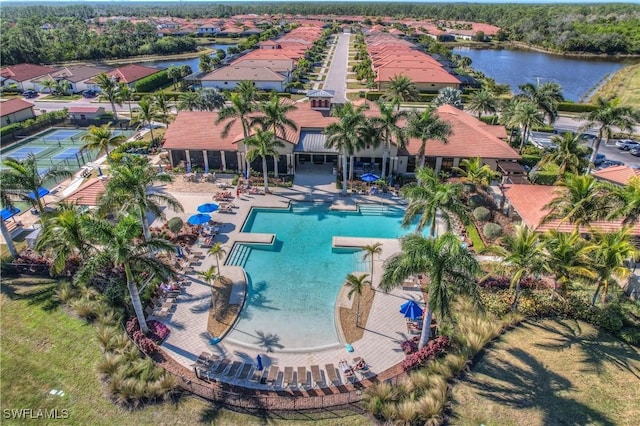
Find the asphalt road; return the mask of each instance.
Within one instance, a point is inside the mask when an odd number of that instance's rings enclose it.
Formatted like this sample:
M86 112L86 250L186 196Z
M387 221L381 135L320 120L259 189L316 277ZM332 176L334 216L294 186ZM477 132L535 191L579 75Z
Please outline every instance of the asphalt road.
M339 33L331 64L328 71L323 88L326 90L332 90L336 92L333 99L335 103L347 103L346 92L347 70L350 33Z

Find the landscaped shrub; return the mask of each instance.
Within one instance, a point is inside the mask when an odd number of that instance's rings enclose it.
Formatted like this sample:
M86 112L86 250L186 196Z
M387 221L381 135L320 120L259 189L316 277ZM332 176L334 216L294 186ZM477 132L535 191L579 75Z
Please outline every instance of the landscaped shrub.
M137 318L134 317L128 320L125 328L127 332L131 337L134 341L140 350L147 354L151 354L157 352L158 347L152 338L148 337L141 331Z
M523 165L527 166L531 168L538 164L542 157L541 155L533 154L523 154L519 163Z
M487 239L494 240L502 235L502 228L499 224L490 222L491 223L486 223L483 228L483 233Z
M418 347L417 343L415 341L411 340L407 340L403 342L402 341L401 347L404 353L407 355L411 354L417 351Z
M435 358L446 351L449 346L450 341L447 336L439 336L431 341L424 347L416 352L409 355L407 357L402 364L404 370L408 371L424 364L427 360Z
M172 78L169 78L167 69L159 72L139 80L135 85L136 92L150 92L155 90L159 88L172 82Z
M482 207L478 207L473 210L473 215L476 220L483 222L487 221L490 218L491 214L490 210L486 208L481 206Z
M541 185L546 185L550 186L555 184L559 177L557 169L552 171L538 171L530 175L531 181L536 184Z
M558 112L578 112L580 113L585 112L590 112L596 110L597 106L590 104L582 104L570 102L558 102Z
M478 194L473 194L475 195L470 196L468 200L468 204L470 208L474 208L485 205L487 203L486 202L483 196Z
M149 320L148 324L150 331L150 336L155 342L160 343L166 339L170 332L169 328L164 324L158 321L154 320Z
M87 298L82 298L75 301L72 305L72 307L78 316L90 322L97 318L98 314L98 304L95 300L91 300Z

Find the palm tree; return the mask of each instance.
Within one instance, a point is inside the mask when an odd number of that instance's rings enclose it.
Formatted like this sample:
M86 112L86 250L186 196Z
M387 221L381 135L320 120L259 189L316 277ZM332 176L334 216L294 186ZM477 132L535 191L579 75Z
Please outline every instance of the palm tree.
M182 212L183 208L179 201L171 195L166 193L163 188L156 185L173 182L174 178L170 174L160 173L143 157L131 157L126 161L111 168L111 176L106 185L105 192L102 198L100 207L102 211L111 212L115 210L134 211L141 223L145 241L151 240L149 229L149 222L147 218L147 212L157 217L164 219L165 215L163 207L167 206L172 210Z
M528 141L531 129L544 124L544 115L537 109L536 105L529 101L515 99L503 113L503 118L507 126L514 127L519 127L521 131L521 141L519 151L521 151L524 146Z
M250 148L247 153L247 160L250 162L261 156L262 162L265 194L269 192L268 183L267 157L273 157L276 164L279 158L279 154L276 148L284 147L284 144L274 136L272 132L263 130L258 128L253 136L249 137L245 142L248 148L249 146Z
M257 91L255 86L255 82L248 80L242 80L235 88L236 92L240 94L246 101L253 103L257 102Z
M630 178L626 185L613 187L612 196L614 197L612 204L614 207L608 217L610 219L623 218L623 224L631 225L640 222L640 175Z
M132 121L140 123L139 126L148 125L151 133L151 139L154 140L153 131L153 121L158 117L156 108L155 104L146 98L139 101L137 111L136 111Z
M119 218L115 225L110 221L105 219L89 219L87 225L87 232L92 238L100 249L86 260L74 277L74 282L88 284L92 278L105 269L110 270L115 267L124 270L128 290L135 313L143 333L149 333L138 289L137 281L143 272L165 278L173 273L170 266L153 256L148 256L152 252L163 252L170 253L175 252L175 247L166 240L155 238L140 242L139 238L142 232L141 222L135 216L126 215Z
M6 158L3 162L3 168L0 172L0 180L2 184L3 199L18 200L26 201L37 208L41 215L44 213L44 205L39 194L39 188L45 187L45 184L57 181L60 179L69 177L73 174L69 171L54 166L41 173L38 170L36 157L30 153L25 160L18 160L11 158Z
M370 271L371 281L373 284L373 278L374 258L377 254L379 257L382 252L382 243L378 242L372 244L366 245L362 248L364 252L363 258L363 262L370 258L371 262L371 266Z
M95 77L95 83L100 89L103 96L108 100L111 105L112 110L114 117L114 121L117 121L117 117L116 104L121 105L118 94L118 86L116 82L110 77L105 73L101 73Z
M250 123L251 115L256 109L255 103L247 93L246 97L239 93L232 93L229 104L220 109L216 120L216 124L227 121L221 135L224 139L227 137L233 125L239 120L242 126L243 132L243 141L248 140L250 133ZM245 152L247 179L251 174L250 161L246 159L248 148L245 142Z
M407 277L418 274L425 274L429 277L427 290L428 296L426 311L423 316L422 332L419 347L424 347L430 337L430 328L433 314L436 313L440 322L450 318L450 309L452 301L459 295L469 295L475 303L479 303L479 294L475 279L480 271L479 264L475 258L466 248L461 245L457 236L448 232L434 238L426 238L420 235L414 234L407 235L401 239L401 252L389 259L386 263L380 287L384 291L388 291L400 285Z
M41 83L43 90L47 89L50 94L54 94L56 90L57 86L57 82L54 80L50 78L48 78L41 82Z
M208 54L204 53L199 56L199 70L204 73L208 73L212 71L214 69L214 65L212 61L212 59Z
M414 83L413 83L409 77L402 75L396 75L390 79L382 99L397 106L398 111L401 103L409 101L420 101L420 94Z
M214 88L205 88L201 89L197 92L199 97L197 109L204 111L210 111L217 110L225 106L225 98L223 94L218 90Z
M71 86L70 82L67 80L60 80L56 81L55 89L54 89L59 95L63 96L67 95L67 93L69 90Z
M587 246L587 241L582 238L579 232L575 230L571 233L562 232L555 230L549 230L543 236L543 243L545 255L544 267L547 273L554 276L554 294L565 294L568 290L569 285L575 280L589 280L595 278L595 274L591 265L591 261L586 250Z
M129 117L132 118L132 108L131 103L134 99L135 89L131 88L125 83L120 83L118 86L118 92L119 102L127 102L129 113Z
M211 291L211 301L212 309L215 310L216 308L216 289L214 283L215 279L218 277L217 270L215 266L210 266L207 270L198 272L198 276L204 280L209 284Z
M43 229L39 235L35 247L38 252L42 252L47 251L53 259L51 269L52 275L60 274L65 268L68 259L75 255L84 258L90 256L94 249L87 234L86 221L88 213L78 206L74 204L62 203L58 204L55 212L46 215L45 217Z
M517 225L513 233L505 235L501 240L501 245L496 245L487 247L487 251L501 257L500 263L496 269L501 274L511 277L511 287L514 288L514 299L512 305L513 311L517 310L518 303L520 292L520 283L526 277L543 272L545 268L545 255L543 250L544 245L540 234L531 230L524 225Z
M393 103L386 104L383 102L377 102L380 112L380 116L371 119L372 124L382 136L384 143L381 178L385 179L387 160L391 147L392 138L395 142L399 147L406 145L407 139L405 129L399 125L406 119L408 114L404 111L399 111L395 112Z
M556 119L558 115L558 103L563 101L564 99L561 86L557 83L553 82L547 82L542 84L536 84L528 83L518 86L522 93L516 95L516 99L523 99L527 100L535 105L537 109L543 112L545 119L548 119L551 125Z
M188 91L190 92L180 93L177 109L181 111L187 110L192 111L199 109L199 103L200 97L197 92Z
M218 275L217 277L220 278L221 269L220 268L220 260L227 254L225 249L224 248L221 243L217 242L219 243L214 244L208 251L208 254L214 256L216 260Z
M569 175L566 179L559 183L560 187L556 193L556 197L544 208L550 210L543 220L543 224L554 219L559 219L563 222L568 222L576 225L576 227L588 225L592 221L602 219L606 216L609 210L607 200L610 186L599 182L591 175Z
M101 126L90 126L87 133L82 136L81 139L84 143L79 152L90 151L96 151L96 158L105 155L109 158L110 151L109 147L118 147L126 141L126 136L122 134L114 135L114 134L109 123Z
M606 138L606 144L615 132L619 131L632 133L634 125L638 123L638 113L629 107L622 107L618 106L619 100L614 97L603 98L599 96L596 101L596 108L592 111L583 114L581 118L586 121L581 131L597 126L598 130L598 134L586 173L590 173L593 167L602 140Z
M625 227L615 232L605 233L594 229L591 231L592 237L591 244L585 249L590 256L597 275L597 287L592 299L592 303L594 306L601 291L601 299L602 303L606 303L609 285L612 284L616 285L616 278L621 279L627 278L631 273L629 269L623 265L624 261L638 255L637 250L631 242L630 229Z
M436 222L439 215L445 221L447 228L451 229L452 216L459 218L463 223L467 223L469 219L467 209L461 201L462 185L455 183L442 182L436 172L428 168L422 168L417 171L416 175L418 182L414 184L410 184L403 188L403 195L409 202L403 220L402 225L406 227L411 225L416 217L420 217L415 230L418 234L428 225L430 229L430 236L434 238L436 229Z
M469 111L477 112L479 120L481 118L483 113L495 114L498 109L498 105L497 100L495 95L488 90L483 88L482 90L473 92L470 96L466 106Z
M347 157L352 155L363 146L360 132L365 125L366 120L362 111L366 108L362 106L354 108L352 104L348 102L341 107L334 108L332 115L339 117L339 121L332 123L324 129L327 138L325 144L325 148L330 148L337 149L342 155L343 162L342 166L343 176L342 195L347 195Z
M152 97L152 101L155 106L157 113L158 118L166 125L168 124L168 115L171 110L171 106L168 99L164 93L159 93Z
M500 173L492 170L490 166L482 163L482 160L478 157L471 159L463 159L460 163L460 167L453 168L458 172L459 172L465 181L484 187L489 186L493 180L500 177Z
M355 293L357 295L356 320L355 324L358 328L358 322L360 315L360 301L364 287L368 285L370 286L371 282L367 279L368 275L366 274L361 275L357 276L353 274L347 274L345 285L350 288L349 292L346 294L350 301L352 297Z
M420 168L424 167L426 156L426 148L428 140L437 140L446 145L448 137L451 135L451 126L434 114L432 109L428 108L421 112L415 112L410 115L408 123L408 131L409 136L419 138L421 143L418 154L420 157Z
M181 69L173 65L171 65L167 70L167 77L173 80L173 87L174 91L177 90L177 82L178 80L181 76Z
M553 136L551 141L556 144L556 149L547 153L541 160L538 167L542 167L547 164L551 163L559 166L559 177L562 178L566 173L579 174L581 170L581 166L584 162L583 158L588 151L581 143L579 135L568 132L560 136Z
M462 109L463 105L461 96L462 92L459 90L452 87L444 87L439 90L437 97L432 101L432 106L436 107L444 105L450 105L458 109Z

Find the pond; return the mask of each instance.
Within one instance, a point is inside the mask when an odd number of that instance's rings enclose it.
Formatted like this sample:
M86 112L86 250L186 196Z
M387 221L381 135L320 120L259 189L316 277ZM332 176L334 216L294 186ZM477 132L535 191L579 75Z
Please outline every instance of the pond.
M605 79L626 65L621 58L603 58L569 57L555 55L533 51L504 49L500 50L490 49L475 49L467 47L453 48L453 53L469 57L472 61L472 67L495 79L497 83L508 84L515 92L520 84L541 82L542 83L551 81L559 83L562 87L565 99L577 102L583 100Z
M183 59L177 59L161 60L148 62L144 62L143 65L153 67L157 67L163 69L169 68L172 65L176 67L186 65L190 66L193 72L197 72L199 69L199 63L200 61L198 57ZM213 44L204 46L214 50L210 56L216 56L217 49L223 49L226 53L229 48L236 45L218 44Z

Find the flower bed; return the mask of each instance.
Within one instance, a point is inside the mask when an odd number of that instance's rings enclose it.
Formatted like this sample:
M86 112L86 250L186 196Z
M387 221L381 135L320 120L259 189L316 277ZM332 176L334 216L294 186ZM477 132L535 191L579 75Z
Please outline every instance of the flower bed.
M137 318L133 317L127 321L126 326L126 333L130 336L141 351L147 354L151 354L158 351L158 347L156 343L152 338L148 337L141 331Z
M414 353L407 355L406 359L403 361L402 366L405 371L408 371L423 365L429 359L435 358L445 352L450 344L450 339L446 336L439 336L429 342L426 346Z
M169 336L170 330L166 325L158 321L154 320L149 320L148 324L150 331L149 337L155 341L156 343L160 344Z

